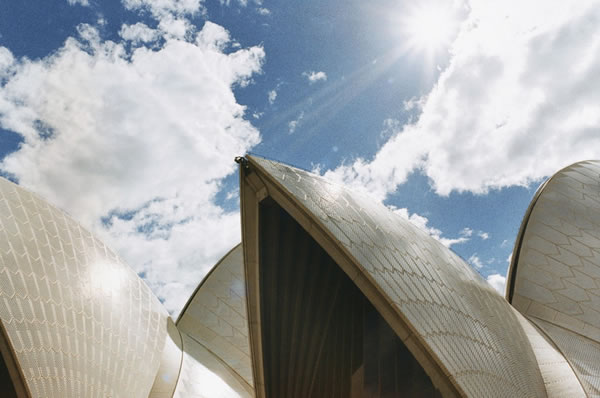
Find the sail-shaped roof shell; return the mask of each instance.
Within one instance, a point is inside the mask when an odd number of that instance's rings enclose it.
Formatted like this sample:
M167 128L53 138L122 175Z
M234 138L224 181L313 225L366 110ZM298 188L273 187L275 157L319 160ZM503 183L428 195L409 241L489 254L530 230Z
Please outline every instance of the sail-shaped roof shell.
M561 170L544 183L537 192L524 218L515 247L507 283L507 299L521 312L532 321L553 340L571 364L588 395L600 395L600 161L586 161L576 163Z
M547 382L541 372L527 333L539 334L538 329L523 326L524 319L465 262L439 242L374 200L331 182L317 175L259 157L249 156L247 165L242 167L242 206L244 239L250 246L255 228L252 208L243 201L253 195L258 201L270 196L291 214L328 252L382 314L419 360L437 386L445 395L484 396L545 396ZM251 336L260 334L260 328L252 327L252 316L259 316L257 306L249 297ZM253 278L253 246L246 251L247 277ZM576 391L579 385L568 367L563 377ZM255 381L260 392L261 373L259 368L255 373ZM249 280L250 294L259 287ZM255 351L260 350L260 344L255 337L253 345ZM260 360L254 364L260 368Z

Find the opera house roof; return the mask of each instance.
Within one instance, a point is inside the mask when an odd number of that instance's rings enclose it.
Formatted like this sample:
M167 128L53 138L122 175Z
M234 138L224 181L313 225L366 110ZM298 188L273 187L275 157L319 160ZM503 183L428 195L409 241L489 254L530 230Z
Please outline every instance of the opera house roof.
M175 322L142 280L118 256L66 214L13 183L0 178L0 384L6 397L389 397L406 396L447 397L571 397L600 395L600 161L579 162L559 171L538 189L525 215L517 237L508 276L506 298L499 294L458 255L378 202L317 175L254 155L239 159L242 241L220 260L199 285Z

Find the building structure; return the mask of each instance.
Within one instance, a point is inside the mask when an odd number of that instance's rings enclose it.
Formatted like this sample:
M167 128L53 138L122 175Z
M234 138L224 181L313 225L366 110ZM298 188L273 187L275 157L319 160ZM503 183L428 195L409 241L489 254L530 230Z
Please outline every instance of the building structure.
M520 228L509 273L506 299L489 286L484 279L452 251L382 205L319 176L269 160L250 156L240 159L242 243L231 250L202 281L175 323L141 279L101 242L65 214L29 192L5 180L0 180L0 384L6 397L388 397L405 396L568 397L600 395L600 162L581 162L561 170L538 190Z

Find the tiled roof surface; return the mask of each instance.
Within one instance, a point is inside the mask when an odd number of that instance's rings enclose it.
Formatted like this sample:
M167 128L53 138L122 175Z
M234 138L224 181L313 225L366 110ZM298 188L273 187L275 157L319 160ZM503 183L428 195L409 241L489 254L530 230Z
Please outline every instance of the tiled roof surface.
M448 374L460 391L468 396L538 397L547 395L546 386L556 382L556 377L550 372L541 373L537 358L540 343L547 349L556 351L546 339L537 339L539 332L524 319L465 262L439 242L375 201L311 173L258 157L249 157L251 165L276 184L312 217L317 224L348 253L365 277L379 290L392 306L400 320L406 323L422 345ZM558 376L573 381L575 377L569 368L563 366L564 373ZM538 348L533 349L530 340L533 334ZM581 391L577 383L566 383L575 386L572 392Z
M7 180L0 179L0 318L29 392L34 397L147 397L158 369L166 335L167 314L158 300L136 274L102 243L59 210Z
M600 314L600 161L587 161L574 164L556 173L539 191L521 229L511 267L509 297L513 305L549 335L572 365L588 394L600 395Z
M181 333L190 336L189 344L199 344L226 365L225 371L231 372L240 379L237 384L246 384L246 389L251 390L253 385L248 332L244 270L241 244L230 251L213 269L207 276L193 295L177 322L177 326ZM198 357L195 359L202 363L202 358ZM215 359L206 359L212 361Z

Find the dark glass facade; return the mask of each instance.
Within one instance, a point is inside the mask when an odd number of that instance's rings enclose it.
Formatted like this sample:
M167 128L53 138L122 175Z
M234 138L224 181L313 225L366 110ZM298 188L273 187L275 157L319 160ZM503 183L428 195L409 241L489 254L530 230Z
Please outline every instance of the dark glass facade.
M425 372L400 339L360 290L335 262L295 220L273 201L266 200L261 203L259 225L260 259L261 321L266 397L374 397L441 397Z

